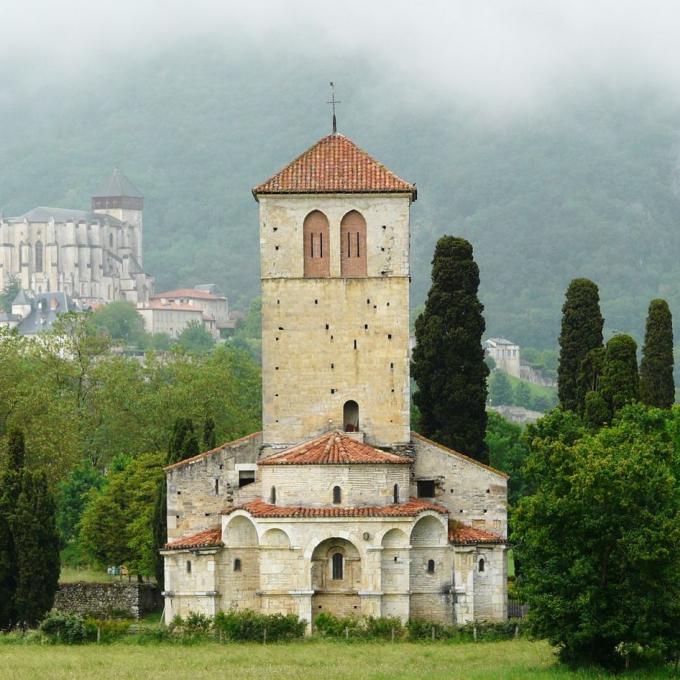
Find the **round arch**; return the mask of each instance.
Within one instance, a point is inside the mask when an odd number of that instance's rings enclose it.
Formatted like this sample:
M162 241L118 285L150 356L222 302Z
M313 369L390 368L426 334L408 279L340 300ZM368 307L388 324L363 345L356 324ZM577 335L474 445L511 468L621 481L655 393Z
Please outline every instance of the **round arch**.
M303 224L303 250L304 278L330 277L330 248L329 223L325 214L318 210L314 210L305 217Z
M341 276L346 278L367 276L367 262L366 221L362 214L356 210L351 210L342 217L340 230L341 240Z

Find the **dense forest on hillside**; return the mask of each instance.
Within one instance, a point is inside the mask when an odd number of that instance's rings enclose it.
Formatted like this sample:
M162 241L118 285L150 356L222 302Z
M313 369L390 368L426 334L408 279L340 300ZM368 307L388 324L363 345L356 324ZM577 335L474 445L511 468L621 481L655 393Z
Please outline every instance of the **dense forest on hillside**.
M276 61L257 52L195 43L110 63L96 61L86 70L57 81L24 79L19 71L5 79L0 101L0 211L15 216L37 205L87 207L90 194L115 164L121 168L145 194L145 265L161 289L204 282L218 282L235 305L245 309L258 290L258 212L250 190L329 131L330 117L326 103L329 70L339 86L339 129L404 178L418 183L419 197L412 214L413 306L421 304L429 285L430 260L436 238L447 232L471 240L480 266L488 332L537 348L555 347L564 290L573 276L588 276L600 284L607 331L630 331L640 340L649 298L666 297L677 316L680 285L680 198L678 194L678 140L680 107L657 91L582 91L528 113L482 115L461 103L425 102L409 95L409 83L389 79L367 60L338 63L300 58Z

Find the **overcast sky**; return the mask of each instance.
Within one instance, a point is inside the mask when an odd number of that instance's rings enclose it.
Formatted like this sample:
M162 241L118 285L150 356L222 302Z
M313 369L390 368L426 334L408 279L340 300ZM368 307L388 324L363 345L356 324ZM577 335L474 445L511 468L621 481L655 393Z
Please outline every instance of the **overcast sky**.
M596 83L605 86L659 82L675 95L680 95L680 3L676 0L561 0L332 0L115 0L0 0L0 83L9 83L16 72L25 77L65 77L81 69L110 68L117 60L142 57L150 52L164 50L177 41L216 39L233 50L253 49L271 56L369 56L391 81L404 77L418 96L456 98L485 106L524 107L555 96L579 83Z

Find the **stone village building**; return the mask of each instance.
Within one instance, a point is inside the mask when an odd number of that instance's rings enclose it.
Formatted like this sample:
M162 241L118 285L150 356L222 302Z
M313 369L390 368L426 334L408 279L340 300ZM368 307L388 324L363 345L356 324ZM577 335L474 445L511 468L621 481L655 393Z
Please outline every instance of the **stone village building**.
M344 136L335 133L325 137L252 192L260 208L260 244L261 250L263 431L167 467L168 541L165 547L165 617L248 608L266 613L293 613L312 623L316 613L408 617L451 623L507 618L506 536L507 532L506 475L410 431L409 318L409 210L416 197L415 186L397 177Z
M92 197L91 211L63 208L37 207L17 217L0 217L0 286L5 285L10 278L17 277L21 288L33 295L58 291L83 303L104 303L116 300L127 300L134 303L146 301L153 290L153 279L143 271L142 234L143 197L141 193L123 173L116 168Z

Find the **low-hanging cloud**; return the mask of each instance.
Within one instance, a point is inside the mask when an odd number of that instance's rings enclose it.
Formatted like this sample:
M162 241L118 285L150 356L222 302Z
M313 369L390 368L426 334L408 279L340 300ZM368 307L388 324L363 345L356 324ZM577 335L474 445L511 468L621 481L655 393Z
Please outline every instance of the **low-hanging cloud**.
M232 50L253 50L270 57L302 56L343 58L356 56L370 59L375 70L391 82L399 81L418 98L455 99L484 107L521 108L559 97L582 81L617 87L653 82L680 96L680 5L672 0L489 0L482 2L451 0L331 0L244 0L240 2L209 0L119 0L112 4L88 0L5 0L1 1L0 82L10 82L14 73L24 78L55 77L84 70L115 68L119 61L169 49L176 41L217 41Z

